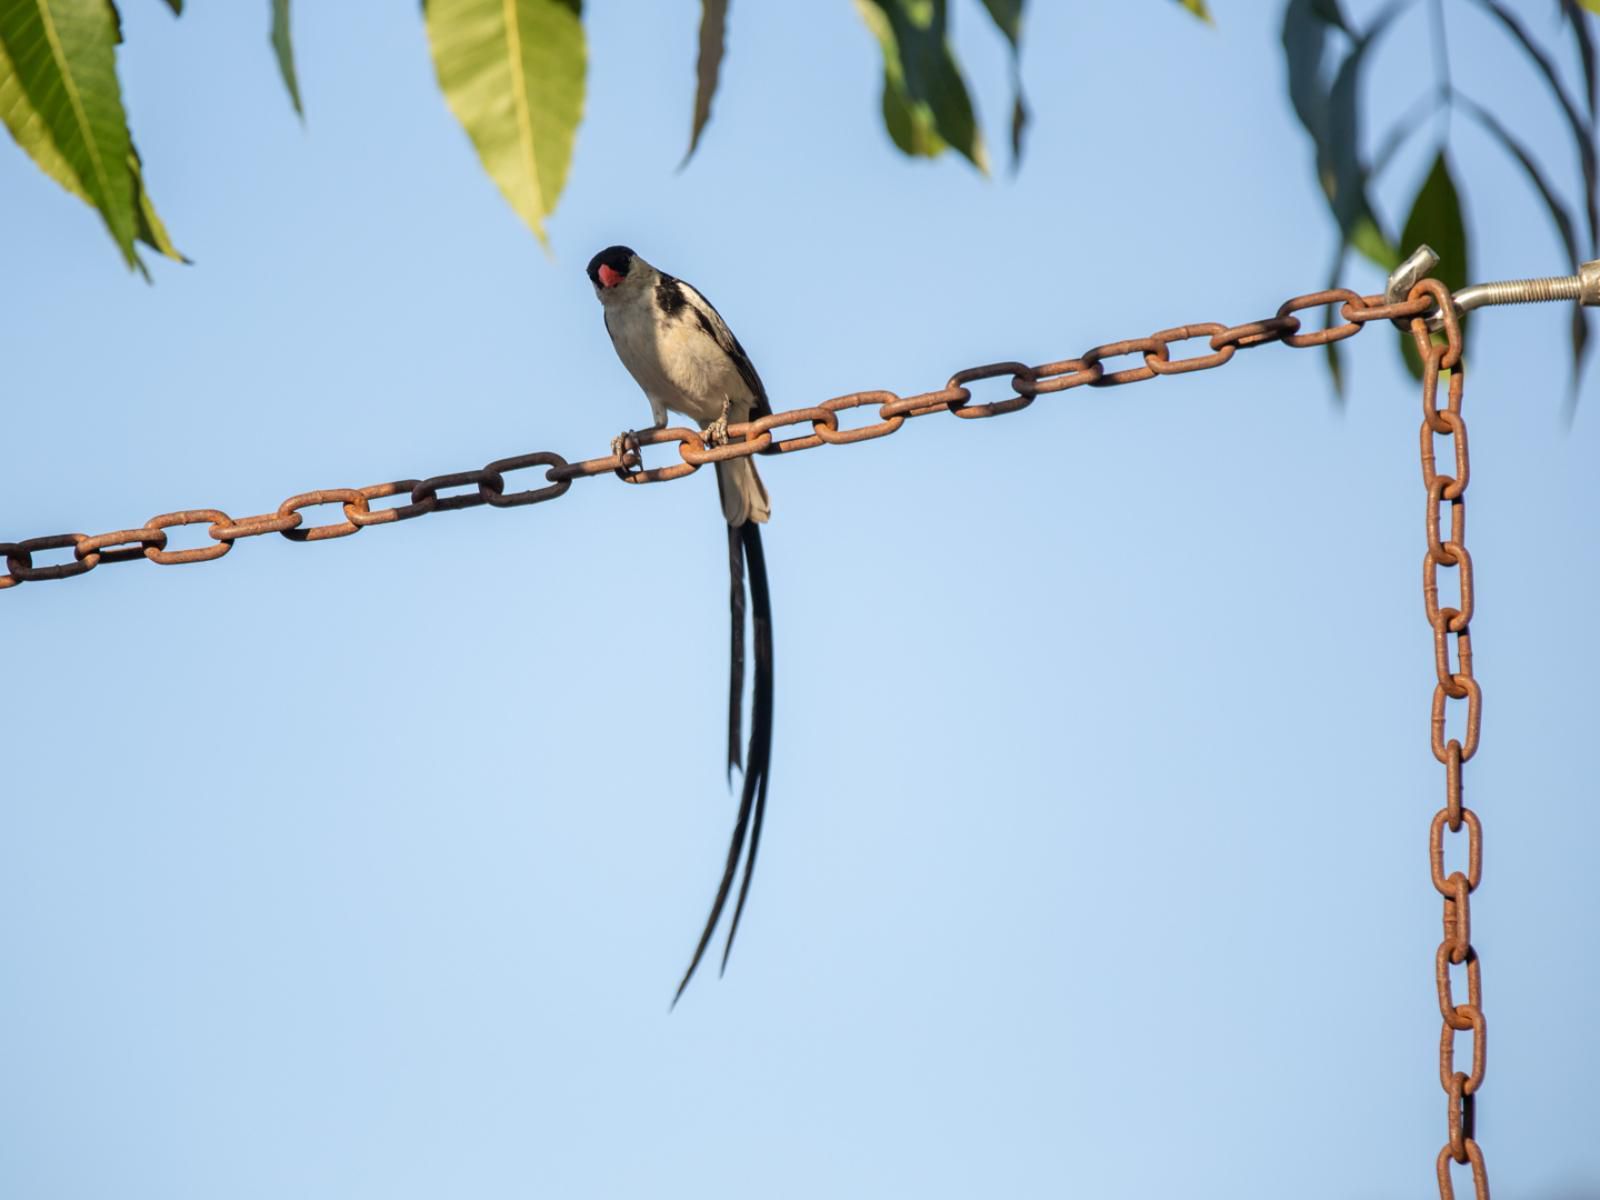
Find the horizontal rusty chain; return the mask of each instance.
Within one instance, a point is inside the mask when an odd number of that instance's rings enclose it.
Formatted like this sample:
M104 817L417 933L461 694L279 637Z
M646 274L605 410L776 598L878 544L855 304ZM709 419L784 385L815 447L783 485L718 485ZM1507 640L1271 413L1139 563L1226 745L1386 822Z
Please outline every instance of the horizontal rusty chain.
M678 427L640 431L639 446L677 443L681 463L644 469L635 450L572 462L554 452L542 451L494 461L479 469L369 485L320 489L288 497L274 511L236 519L218 509L191 509L159 514L138 527L96 535L68 533L0 543L6 574L0 574L0 591L22 583L78 577L102 565L145 559L163 565L209 561L226 555L239 540L275 532L296 543L328 540L433 513L488 505L501 508L541 503L566 494L573 481L611 473L631 484L662 482L692 474L703 465L756 454L773 455L872 440L897 432L910 419L944 411L967 420L1005 415L1029 407L1037 397L1081 386L1109 387L1222 366L1239 351L1275 342L1297 347L1322 345L1352 336L1373 321L1391 321L1401 328L1433 311L1434 299L1426 294L1394 303L1341 288L1292 297L1271 317L1239 325L1196 323L1094 347L1076 357L1032 366L1019 362L998 362L957 371L942 389L904 397L882 390L858 392L729 427L730 443L708 447L699 431ZM1343 324L1303 333L1297 312L1336 305ZM169 528L200 525L214 544L168 551ZM992 402L974 403L968 385L991 379L1007 379L1013 395ZM544 466L545 486L507 493L505 474ZM342 506L344 520L306 527L302 510L334 502ZM877 422L854 428L840 427L840 413L876 405ZM72 549L71 562L35 566L35 553ZM1205 338L1210 352L1174 358L1173 346ZM1143 364L1107 371L1106 361L1136 355ZM1453 535L1438 563L1455 565L1450 556L1461 544ZM407 503L373 509L373 501L405 495ZM782 438L777 431L809 425L809 431ZM439 493L463 486L476 490L450 496Z

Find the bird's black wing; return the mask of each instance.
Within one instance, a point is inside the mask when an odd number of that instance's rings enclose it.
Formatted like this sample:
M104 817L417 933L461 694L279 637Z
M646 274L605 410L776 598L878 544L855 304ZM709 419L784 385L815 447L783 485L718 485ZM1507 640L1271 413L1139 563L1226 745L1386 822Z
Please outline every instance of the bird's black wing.
M711 303L692 286L682 281L663 276L662 285L658 285L658 301L665 312L672 313L672 297L664 298L660 295L661 286L670 284L670 290L676 290L683 304L707 335L711 337L733 363L740 377L751 393L751 417L770 416L771 409L767 393L756 369L739 341Z

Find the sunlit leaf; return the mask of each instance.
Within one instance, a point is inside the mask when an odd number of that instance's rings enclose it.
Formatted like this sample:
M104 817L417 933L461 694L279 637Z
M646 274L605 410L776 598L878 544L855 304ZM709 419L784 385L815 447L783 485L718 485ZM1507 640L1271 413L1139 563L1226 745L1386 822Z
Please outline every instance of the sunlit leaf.
M1176 0L1182 7L1208 24L1214 23L1205 0Z
M281 75L296 113L303 119L304 114L297 76L290 33L289 10L289 0L272 0L272 17L270 39Z
M856 0L856 8L879 42L884 61L883 113L888 130L897 147L907 154L933 157L947 147L955 148L983 172L988 170L987 154L963 78L946 39L946 8L944 0Z
M488 173L515 210L544 243L544 220L554 209L565 182L583 106L586 57L580 0L425 0L425 16L437 77L450 107L468 133Z
M0 117L19 144L48 175L90 203L99 213L130 267L138 264L133 244L137 233L134 189L128 165L131 146L115 68L116 24L105 0L7 0L0 4L0 48L5 54L7 81L0 84L7 99Z
M721 63L725 50L725 32L729 0L703 0L696 71L697 83L690 143L683 160L685 164L694 153L704 127L709 119L713 98L717 89Z
M1470 275L1467 235L1458 192L1445 154L1442 149L1437 156L1413 203L1401 236L1401 245L1414 249L1425 242L1439 255L1439 262L1433 273L1453 293L1466 286ZM1419 378L1423 371L1412 338L1400 339L1408 368Z
M38 113L22 90L4 46L0 43L0 115L17 142L28 147L37 165L67 191L87 203L93 203L76 171L56 147ZM141 161L131 142L126 164L134 199L136 236L138 240L165 255L179 261L188 261L174 246L144 187ZM143 270L142 262L134 265Z

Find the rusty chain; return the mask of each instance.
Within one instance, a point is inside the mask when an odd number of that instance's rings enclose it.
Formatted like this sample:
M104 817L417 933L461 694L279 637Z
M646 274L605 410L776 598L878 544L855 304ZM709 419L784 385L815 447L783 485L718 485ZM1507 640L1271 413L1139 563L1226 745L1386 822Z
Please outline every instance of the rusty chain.
M1240 350L1276 342L1298 347L1322 345L1354 335L1371 321L1388 320L1400 325L1432 313L1432 293L1393 303L1345 289L1334 289L1291 298L1271 317L1239 325L1196 323L1094 347L1075 358L1031 366L1018 362L991 363L956 372L940 390L904 397L884 390L858 392L729 427L730 443L710 448L697 430L676 427L639 432L639 446L677 442L681 463L644 469L636 450L573 462L548 450L497 460L479 469L368 485L320 489L288 497L272 512L236 519L217 509L191 509L159 514L138 527L94 535L66 533L0 543L7 573L0 575L0 591L22 583L76 577L100 566L144 558L161 566L208 561L225 556L239 539L274 533L296 542L322 541L433 513L480 506L518 507L564 496L574 480L612 473L632 484L659 482L691 474L705 464L757 454L771 455L871 440L897 432L908 419L943 411L968 420L999 416L1027 408L1037 397L1081 386L1107 387L1222 366ZM168 551L169 528L201 524L213 544ZM1337 305L1343 324L1302 333L1298 311ZM1013 395L987 403L973 403L968 384L1008 376ZM546 486L507 492L505 476L513 471L544 466ZM342 505L344 520L306 527L301 510L332 502ZM876 404L878 421L858 428L840 428L840 413ZM1208 337L1209 353L1174 359L1172 345ZM72 549L72 561L36 567L37 552ZM1105 361L1138 354L1143 364L1107 372ZM809 424L811 432L775 439L776 430ZM404 495L406 503L373 509L372 501ZM447 488L475 487L465 494L441 495Z
M1446 773L1446 804L1431 820L1429 872L1443 899L1444 935L1434 958L1441 1017L1440 1080L1448 1098L1448 1137L1435 1162L1441 1200L1454 1200L1450 1163L1470 1165L1477 1200L1489 1200L1484 1158L1474 1136L1474 1105L1486 1064L1479 959L1471 943L1469 897L1480 883L1482 844L1480 819L1462 804L1462 767L1478 748L1482 692L1473 675L1469 626L1473 610L1472 563L1464 544L1464 496L1469 477L1458 308L1444 284L1425 278L1401 302L1334 289L1291 298L1271 317L1243 324L1197 323L1097 346L1074 358L1033 365L1003 361L957 371L942 389L905 397L883 390L858 392L729 427L730 443L709 447L698 431L679 427L640 431L638 446L677 443L681 463L645 469L636 450L573 462L548 450L497 460L479 469L368 485L315 490L288 497L272 512L236 519L217 509L182 510L153 516L141 526L92 536L72 532L0 544L8 572L0 576L0 591L24 582L71 578L103 565L144 558L161 565L209 561L226 555L237 540L274 532L299 543L326 540L433 513L487 505L503 508L539 503L565 495L573 481L612 473L630 484L661 482L691 474L707 463L873 440L899 431L908 419L943 411L968 420L1020 412L1038 397L1081 386L1108 387L1223 366L1239 351L1279 341L1295 348L1322 345L1352 336L1373 321L1388 321L1412 333L1424 363L1421 462L1427 500L1424 605L1433 636L1437 680L1431 707L1431 749ZM168 528L203 524L213 545L168 551ZM1467 869L1444 874L1444 833L1466 831ZM1343 324L1302 333L1297 312L1336 304ZM1012 396L975 404L968 384L1008 376ZM507 473L545 467L545 486L507 492ZM302 509L340 503L345 520L304 527ZM1444 737L1450 700L1466 700L1464 740ZM1458 606L1439 605L1439 568L1458 570ZM1455 474L1436 471L1434 436L1451 436ZM841 429L840 413L876 404L876 423ZM1471 1072L1456 1069L1456 1033L1472 1032ZM1173 358L1172 345L1206 337L1209 353ZM73 549L71 562L35 567L35 552ZM1451 967L1463 969L1467 1002L1456 1004ZM1144 363L1107 372L1106 360L1138 354ZM810 424L811 432L775 439L775 430ZM1446 408L1436 406L1440 377L1448 377ZM371 502L402 495L407 503L374 509ZM1442 324L1445 342L1434 345L1428 327ZM1444 537L1439 506L1449 503L1448 537ZM464 486L475 491L447 496L439 493Z
M1482 1006L1480 964L1470 936L1470 896L1481 880L1482 834L1479 817L1462 803L1462 768L1478 749L1482 695L1473 673L1469 627L1474 605L1472 562L1464 543L1464 496L1469 480L1467 430L1461 413L1464 381L1458 309L1443 284L1428 278L1411 289L1410 297L1427 296L1438 302L1445 342L1434 344L1424 318L1414 318L1410 327L1424 366L1420 444L1423 482L1427 497L1423 592L1425 611L1432 633L1437 678L1431 705L1430 749L1445 769L1446 803L1432 818L1429 837L1430 880L1443 898L1443 937L1435 954L1435 974L1441 1015L1440 1080L1447 1097L1447 1139L1435 1162L1440 1200L1454 1200L1451 1163L1470 1165L1476 1200L1488 1200L1489 1190L1483 1155L1474 1135L1475 1100L1485 1073L1486 1029ZM1445 831L1455 834L1466 831L1466 869L1444 874ZM1439 601L1439 568L1457 570L1458 606L1442 606ZM1452 701L1465 701L1463 740L1445 737L1447 709ZM1454 475L1436 470L1435 436L1449 435L1454 457ZM1471 1032L1471 1072L1456 1068L1457 1033ZM1461 968L1466 988L1465 1003L1456 1003L1451 967ZM1438 382L1448 374L1446 407L1438 408ZM1448 537L1439 516L1443 504L1449 504Z

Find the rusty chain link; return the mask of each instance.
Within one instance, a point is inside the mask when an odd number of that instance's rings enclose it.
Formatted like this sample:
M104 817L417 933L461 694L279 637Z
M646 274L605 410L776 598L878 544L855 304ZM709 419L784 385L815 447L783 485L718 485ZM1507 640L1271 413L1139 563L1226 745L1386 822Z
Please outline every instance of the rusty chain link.
M1451 1162L1470 1166L1476 1200L1488 1200L1489 1190L1483 1155L1474 1135L1475 1103L1485 1072L1486 1028L1482 1005L1480 963L1470 935L1470 896L1481 880L1482 838L1479 817L1462 803L1462 766L1478 751L1482 692L1473 674L1469 628L1474 606L1472 562L1465 545L1465 493L1469 480L1467 430L1461 413L1464 383L1459 314L1447 288L1437 280L1425 279L1410 289L1409 298L1425 297L1439 305L1445 342L1433 344L1425 317L1411 318L1411 331L1424 366L1420 444L1423 484L1427 497L1423 592L1425 613L1432 631L1436 676L1431 708L1430 749L1445 769L1446 803L1432 818L1429 837L1430 880L1443 898L1443 937L1436 951L1434 967L1441 1017L1440 1080L1447 1097L1447 1139L1435 1162L1440 1200L1454 1200ZM1466 869L1445 874L1445 832L1457 834L1465 830ZM1439 604L1439 568L1457 570L1458 605ZM1443 474L1436 469L1435 436L1451 437L1455 474ZM1465 701L1463 739L1446 736L1447 712L1451 701ZM1457 1069L1457 1033L1471 1032L1470 1072ZM1460 968L1466 987L1465 1002L1457 1003L1451 967ZM1446 407L1438 407L1438 385L1448 372ZM1448 535L1439 509L1449 504Z
M897 432L908 419L943 411L968 420L998 416L1026 409L1037 397L1081 386L1107 387L1222 366L1239 351L1277 341L1300 348L1348 338L1373 321L1388 320L1400 325L1433 312L1434 295L1417 293L1400 303L1337 288L1291 298L1272 317L1235 326L1201 322L1094 347L1075 358L1031 366L1018 362L998 362L957 371L942 389L904 397L882 390L858 392L729 427L731 443L708 447L698 431L679 427L640 431L639 446L677 443L681 463L643 468L636 450L574 462L547 450L499 460L479 469L369 485L321 489L291 496L270 512L236 519L217 509L180 510L151 517L143 526L92 536L70 533L0 543L6 573L0 575L0 591L22 583L74 577L102 566L143 558L160 565L208 561L225 556L240 539L276 532L296 543L335 539L423 515L485 505L501 508L540 503L566 494L574 480L613 473L630 484L661 482L694 473L703 465L757 454L772 455L871 440ZM213 544L168 551L168 528L202 524ZM1302 333L1298 311L1337 305L1343 325ZM974 404L968 385L991 379L1008 379L1012 396ZM546 486L506 492L506 473L544 466ZM343 520L305 527L303 509L334 503L342 506ZM854 428L840 428L840 414L876 404L878 421ZM1206 337L1211 352L1174 359L1173 345ZM73 561L36 567L34 553L72 549ZM1143 364L1107 372L1105 360L1140 355ZM373 500L405 495L408 503L373 509ZM773 433L796 425L810 430L784 439ZM460 486L477 490L450 496L439 493ZM1465 455L1464 434L1457 454Z

